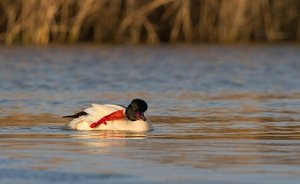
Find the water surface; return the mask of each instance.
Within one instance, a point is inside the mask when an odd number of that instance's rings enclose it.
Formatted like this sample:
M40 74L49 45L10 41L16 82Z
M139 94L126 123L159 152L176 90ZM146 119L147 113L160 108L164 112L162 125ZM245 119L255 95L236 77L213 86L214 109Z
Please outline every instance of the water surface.
M55 46L42 48L32 47L0 47L0 179L1 183L117 183L277 183L297 183L300 178L300 47L296 45L258 45L212 46L193 46L117 47L75 46L71 47ZM156 129L152 132L140 133L109 131L67 131L62 128L67 121L60 117L86 107L91 103L109 103L128 104L132 98L144 98L150 107L146 114L152 121Z

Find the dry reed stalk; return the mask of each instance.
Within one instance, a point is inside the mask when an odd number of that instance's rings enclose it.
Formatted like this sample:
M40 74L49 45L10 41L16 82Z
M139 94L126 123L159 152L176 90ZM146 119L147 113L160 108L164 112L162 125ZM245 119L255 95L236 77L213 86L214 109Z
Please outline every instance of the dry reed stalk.
M51 30L53 24L55 19L55 16L57 12L59 5L60 7L60 2L55 0L51 0L53 1L40 1L39 6L39 11L37 11L37 15L36 16L38 17L37 21L38 25L36 25L36 35L33 39L33 43L42 44L48 44L50 40ZM23 0L25 1L27 0Z
M202 1L195 7L199 8L199 12L195 15L198 19L198 20L195 26L196 28L196 34L199 40L201 40L205 42L217 42L218 40L218 27L219 21L218 16L219 18L219 13L220 1Z
M22 0L17 2L18 6L15 5L13 6L18 8L10 8L9 4L6 13L8 17L8 21L6 34L5 39L5 43L9 45L13 43L16 39L20 39L24 43L48 44L49 42L51 25L54 19L56 13L57 1L51 0L53 1L41 1L41 2L34 0Z
M223 0L220 5L219 22L219 34L220 36L219 41L223 43L230 42L237 40L241 34L243 28L244 29L248 29L244 26L247 26L245 22L246 17L245 13L247 8L247 0ZM235 4L235 6L232 6L231 3Z
M271 23L271 30L268 31L267 35L269 40L278 40L289 39L293 34L295 38L297 33L293 30L299 30L300 23L299 14L300 6L299 1L294 0L290 0L282 1L276 0L278 1L270 1L269 4L269 8ZM297 3L298 1L298 7L297 5L296 1Z
M93 35L93 39L98 42L107 42L112 40L115 36L116 31L116 27L118 27L120 17L122 13L122 1L118 0L110 1L112 0L107 0L103 5L102 7L98 9L97 13L95 13L92 18L91 16L92 22L92 29L94 30Z
M5 43L9 45L13 43L15 36L21 31L22 27L21 23L17 19L18 8L20 8L20 6L18 6L18 2L15 3L17 4L11 4L8 0L6 1L1 1L2 7L3 5L4 14L7 18L7 26L4 38Z
M176 2L178 7L177 7L178 9L176 13L175 12L176 16L174 23L170 36L170 40L173 42L178 41L180 32L182 30L184 38L185 38L186 42L190 42L192 37L192 29L190 11L190 0L182 0Z
M51 35L53 39L53 41L60 42L66 42L69 30L70 18L69 17L71 7L73 0L63 0L62 2L61 0L60 10L58 6L57 16L57 18L58 16L60 21L54 21L51 27Z
M174 14L176 14L172 29L170 35L170 39L173 43L174 42L178 39L180 31L180 29L182 22L182 12L181 14L182 9L180 8L180 4L179 2L175 5L177 6L176 9L178 9L177 14L174 12Z
M182 23L183 31L185 38L185 39L187 42L191 42L192 40L193 33L192 30L191 13L189 12L193 11L191 9L191 1L189 0L184 0L186 1L182 1L182 13L183 21Z
M121 22L116 36L117 40L121 40L125 35L126 34L126 30L129 30L130 40L134 43L139 43L141 40L141 35L140 35L142 27L145 25L148 36L150 35L150 37L148 40L157 42L157 37L154 25L150 23L148 17L150 13L159 7L163 6L175 0L154 0L138 8L135 8L135 10L129 12ZM129 7L133 5L131 4L130 3ZM134 1L129 2L132 3L136 1ZM146 21L146 26L145 24Z
M3 42L8 45L18 42L24 43L47 44L51 42L68 42L72 43L84 40L90 40L100 42L159 43L163 41L170 42L219 42L224 43L240 41L258 41L295 40L300 39L300 0L113 0L13 0L0 0L0 43Z
M95 6L96 1L94 0L86 0L82 1L77 1L79 8L78 12L74 18L74 21L70 29L69 38L68 36L68 41L72 43L78 41L79 36L80 34L80 30L83 26L84 20L86 19L93 13L97 10L97 6ZM102 5L103 1L97 1L97 5Z

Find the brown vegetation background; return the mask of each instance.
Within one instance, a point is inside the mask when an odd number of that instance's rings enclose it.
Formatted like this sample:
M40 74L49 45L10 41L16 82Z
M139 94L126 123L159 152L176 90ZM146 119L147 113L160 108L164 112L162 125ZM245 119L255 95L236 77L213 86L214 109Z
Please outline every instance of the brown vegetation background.
M4 43L9 45L14 43L33 44L64 43L89 42L102 43L130 43L134 44L145 43L149 44L164 43L176 43L180 42L189 43L224 43L239 42L272 41L300 41L300 0L0 0L0 43Z

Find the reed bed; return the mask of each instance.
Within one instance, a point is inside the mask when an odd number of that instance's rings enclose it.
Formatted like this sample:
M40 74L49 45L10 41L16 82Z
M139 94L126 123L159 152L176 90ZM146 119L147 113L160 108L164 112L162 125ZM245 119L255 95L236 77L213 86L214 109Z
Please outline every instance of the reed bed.
M12 0L0 0L0 43L4 43L8 45L16 43L31 44L70 43L84 42L107 43L129 43L136 44L145 43L149 44L166 43L176 43L180 42L189 43L224 43L239 42L272 41L300 41L300 0Z

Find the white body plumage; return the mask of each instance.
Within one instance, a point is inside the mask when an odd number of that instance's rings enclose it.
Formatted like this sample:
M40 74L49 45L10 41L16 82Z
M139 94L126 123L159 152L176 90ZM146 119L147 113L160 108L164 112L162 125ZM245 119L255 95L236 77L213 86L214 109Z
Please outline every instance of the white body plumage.
M90 125L95 122L99 120L105 116L119 110L123 110L126 111L124 107L118 105L108 104L100 105L102 104L93 104L88 108L83 111L87 113L87 114L74 119L69 123L64 126L68 129L81 130L122 130L138 132L148 131L153 129L153 127L151 123L148 118L146 121L142 120L131 121L125 117L121 119L109 121L107 121L107 125L103 124L101 124L94 128L91 128Z

